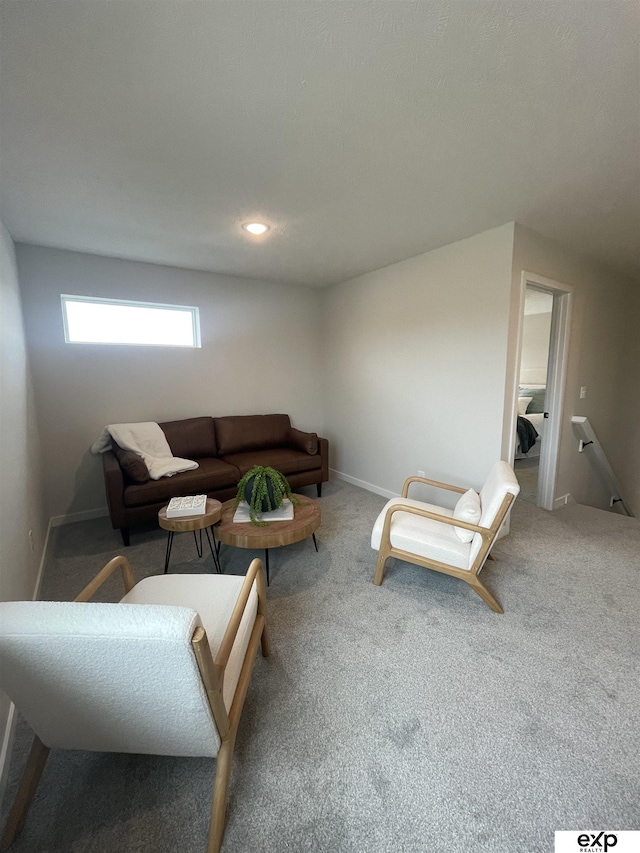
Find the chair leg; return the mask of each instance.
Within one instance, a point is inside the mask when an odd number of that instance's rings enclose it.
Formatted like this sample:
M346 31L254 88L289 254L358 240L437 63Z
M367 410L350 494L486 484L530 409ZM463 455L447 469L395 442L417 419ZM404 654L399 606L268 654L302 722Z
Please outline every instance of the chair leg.
M494 612L501 614L504 613L503 609L499 603L476 576L473 581L467 581L472 588Z
M383 579L384 569L386 561L388 555L384 550L380 549L373 581L374 585L381 585Z
M267 625L265 621L261 637L261 648L263 657L268 657L270 654L270 643Z
M40 739L36 736L33 743L21 781L0 842L0 850L5 851L11 845L22 829L30 805L49 754L50 748L44 745Z
M219 853L222 845L226 819L227 792L237 728L233 725L222 744L216 760L216 770L207 853Z

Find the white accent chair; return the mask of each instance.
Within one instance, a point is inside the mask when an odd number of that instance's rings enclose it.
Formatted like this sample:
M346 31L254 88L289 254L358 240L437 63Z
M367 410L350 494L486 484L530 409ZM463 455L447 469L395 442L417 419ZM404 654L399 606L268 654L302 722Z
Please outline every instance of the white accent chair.
M410 477L404 483L402 497L390 499L379 515L372 530L371 547L379 553L373 584L381 585L386 561L390 556L462 579L498 614L504 610L479 579L478 575L490 555L490 551L520 489L512 468L506 462L498 461L492 468L486 481L479 494L481 514L478 525L455 517L454 510L407 498L410 484L417 482L463 494L467 489L420 477ZM456 527L474 532L470 542L463 542L456 532Z
M0 605L0 685L32 727L36 736L0 845L4 851L20 832L50 749L55 748L217 758L207 853L219 853L224 831L228 781L239 720L259 644L265 657L270 653L266 622L266 589L262 561L253 559L246 576L214 575L164 575L147 577L135 585L128 559L120 556L111 560L73 602L5 602ZM118 567L122 570L126 595L118 604L87 603L94 593Z

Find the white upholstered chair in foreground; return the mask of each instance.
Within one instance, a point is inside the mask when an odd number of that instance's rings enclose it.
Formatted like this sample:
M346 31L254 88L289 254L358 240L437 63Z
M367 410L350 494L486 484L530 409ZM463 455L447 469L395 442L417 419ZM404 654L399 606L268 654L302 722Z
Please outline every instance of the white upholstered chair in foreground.
M36 734L23 777L0 844L6 850L20 830L51 747L87 750L217 758L207 853L219 852L223 837L228 783L238 724L258 646L266 656L269 652L266 618L266 590L261 560L252 561L246 576L212 575L164 575L148 577L135 585L127 558L116 556L72 602L7 602L0 604L0 687L14 702ZM88 603L89 598L116 568L121 568L127 595L117 604Z
M371 545L379 554L373 583L379 586L382 582L386 560L390 556L462 579L496 612L503 613L502 607L477 577L489 556L496 537L510 510L520 488L512 468L505 462L499 461L493 466L485 483L478 495L471 490L419 477L410 477L405 482L401 497L390 500L378 516L372 532ZM418 482L463 494L454 510L407 498L411 482Z

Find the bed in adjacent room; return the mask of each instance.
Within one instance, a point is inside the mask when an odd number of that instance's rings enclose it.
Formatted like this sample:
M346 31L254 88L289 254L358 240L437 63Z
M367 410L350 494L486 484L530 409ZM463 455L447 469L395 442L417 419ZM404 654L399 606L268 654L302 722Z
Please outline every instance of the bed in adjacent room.
M520 385L518 400L518 424L516 442L515 459L530 458L540 456L541 440L544 428L544 401L546 389L546 385L531 385L526 387Z

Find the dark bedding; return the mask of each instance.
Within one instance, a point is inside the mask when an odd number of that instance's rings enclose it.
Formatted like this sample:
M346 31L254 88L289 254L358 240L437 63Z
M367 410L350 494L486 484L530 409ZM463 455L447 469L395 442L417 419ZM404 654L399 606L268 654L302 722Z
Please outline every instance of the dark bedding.
M521 453L527 453L534 445L538 436L538 433L531 422L526 417L518 416L517 419L517 432Z

